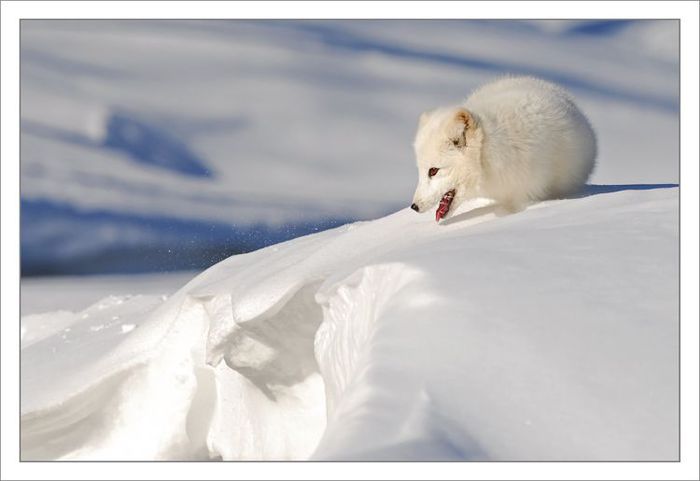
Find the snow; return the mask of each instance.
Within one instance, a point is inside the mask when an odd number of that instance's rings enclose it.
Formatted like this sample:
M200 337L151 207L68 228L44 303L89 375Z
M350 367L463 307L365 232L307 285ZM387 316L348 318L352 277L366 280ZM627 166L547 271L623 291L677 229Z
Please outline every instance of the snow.
M109 297L74 315L73 321L38 335L22 349L22 459L144 459L495 460L673 460L678 453L678 188L665 186L590 188L590 196L542 203L514 215L498 218L486 201L467 205L443 226L407 208L375 221L355 223L227 259L199 275L166 300L159 296ZM54 313L24 317L25 339L56 321Z
M168 297L181 287L197 273L192 270L182 272L132 275L76 276L64 276L44 278L23 278L21 282L21 311L23 316L31 314L39 314L62 309L69 311L79 311L103 298L110 296L157 295Z

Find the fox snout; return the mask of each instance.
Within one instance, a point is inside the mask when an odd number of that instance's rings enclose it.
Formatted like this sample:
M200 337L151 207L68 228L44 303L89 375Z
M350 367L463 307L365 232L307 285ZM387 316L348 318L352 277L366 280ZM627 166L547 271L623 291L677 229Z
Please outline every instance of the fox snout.
M420 197L416 196L412 199L412 202L410 206L411 209L417 213L421 213L425 211L426 209L430 208L430 201L426 202L425 199L421 199Z
M417 187L411 200L410 208L417 213L421 213L430 208L431 204L430 196L426 197L426 191L425 186L420 185L420 181L418 187Z
M416 191L416 192L411 201L410 208L417 213L422 213L431 208L438 201L433 199L434 195L425 196L423 191Z

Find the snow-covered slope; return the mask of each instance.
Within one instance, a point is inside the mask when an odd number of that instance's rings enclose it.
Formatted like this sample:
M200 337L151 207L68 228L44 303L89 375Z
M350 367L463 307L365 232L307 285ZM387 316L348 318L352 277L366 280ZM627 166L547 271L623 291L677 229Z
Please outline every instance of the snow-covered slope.
M678 188L661 185L592 186L582 198L541 203L513 216L496 217L487 203L474 202L441 226L407 209L374 221L355 223L227 259L200 274L167 300L159 296L109 297L79 313L37 315L22 319L22 459L177 459L606 460L672 460L678 457Z

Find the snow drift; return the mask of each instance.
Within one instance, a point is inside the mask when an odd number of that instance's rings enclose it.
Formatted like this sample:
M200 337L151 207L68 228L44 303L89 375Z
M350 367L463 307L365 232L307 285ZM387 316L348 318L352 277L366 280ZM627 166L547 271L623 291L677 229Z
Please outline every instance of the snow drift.
M407 209L375 221L351 224L224 260L201 274L168 299L157 296L109 297L79 313L65 312L28 316L22 319L22 459L134 459L503 460L674 460L678 455L678 190L662 186L594 186L583 198L544 202L513 216L496 217L486 202L471 203L442 225Z

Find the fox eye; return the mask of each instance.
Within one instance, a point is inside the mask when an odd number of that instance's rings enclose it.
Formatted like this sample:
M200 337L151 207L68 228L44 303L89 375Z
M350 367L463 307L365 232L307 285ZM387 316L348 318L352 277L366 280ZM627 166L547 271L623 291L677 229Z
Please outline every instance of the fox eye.
M458 140L460 139L452 139L451 141L453 146L459 146L460 141Z
M431 177L435 176L439 170L439 168L432 167L434 168L430 168L428 172L428 176Z

